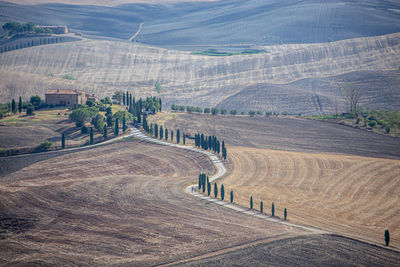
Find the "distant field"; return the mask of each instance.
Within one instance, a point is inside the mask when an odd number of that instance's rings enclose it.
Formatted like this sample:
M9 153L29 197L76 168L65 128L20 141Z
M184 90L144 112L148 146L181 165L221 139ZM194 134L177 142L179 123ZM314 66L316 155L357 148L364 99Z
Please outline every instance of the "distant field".
M400 159L400 139L389 136L385 136L350 127L327 122L304 119L260 116L261 117L223 116L181 114L164 123L164 127L171 129L181 129L181 131L193 134L198 132L210 135L216 135L220 140L224 140L228 146L241 146L253 148L262 148L278 150L319 153L341 154L383 158Z
M341 41L327 44L294 45L272 46L267 49L270 53L248 55L218 56L191 55L191 53L146 46L135 43L91 40L32 47L0 54L0 101L4 102L14 98L36 94L44 95L45 89L83 89L100 97L112 95L115 90L129 90L137 97L155 95L163 97L164 108L169 108L171 104L179 104L197 106L219 106L231 109L246 110L255 108L264 112L269 110L311 114L334 111L336 102L340 111L344 111L344 105L340 96L342 83L355 80L362 94L362 105L366 108L399 108L400 96L396 90L400 55L400 33L384 36ZM157 81L162 85L161 93L155 92L154 87ZM59 79L67 74L73 76L76 80ZM333 77L330 79L318 80L322 77ZM357 75L348 74L357 71Z

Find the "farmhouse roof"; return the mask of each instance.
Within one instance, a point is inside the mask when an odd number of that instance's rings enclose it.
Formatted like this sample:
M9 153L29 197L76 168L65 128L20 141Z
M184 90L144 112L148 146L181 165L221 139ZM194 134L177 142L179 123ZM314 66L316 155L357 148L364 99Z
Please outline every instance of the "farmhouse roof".
M47 90L45 94L50 95L54 94L67 95L85 95L85 92L76 90L68 89L59 89L55 90Z

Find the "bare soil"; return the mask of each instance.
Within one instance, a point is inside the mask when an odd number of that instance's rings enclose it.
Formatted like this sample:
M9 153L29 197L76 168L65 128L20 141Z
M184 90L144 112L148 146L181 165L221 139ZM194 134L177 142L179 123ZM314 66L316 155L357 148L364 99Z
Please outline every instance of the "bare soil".
M150 144L141 141L129 140L52 158L35 163L5 176L0 179L0 216L6 223L2 224L0 246L0 264L26 265L149 265L172 262L210 253L224 248L238 246L264 238L282 238L311 233L299 228L268 222L208 203L184 193L183 188L189 181L194 181L200 171L211 174L215 170L208 158L197 153Z
M216 135L220 140L224 140L228 146L243 146L253 148L264 148L276 150L298 151L302 152L325 153L352 155L385 158L400 159L400 139L389 136L384 136L346 126L323 121L318 121L298 118L286 117L277 117L219 116L188 114L181 114L165 122L164 128L172 129L179 129L183 132L194 134L195 133L203 133L209 135Z

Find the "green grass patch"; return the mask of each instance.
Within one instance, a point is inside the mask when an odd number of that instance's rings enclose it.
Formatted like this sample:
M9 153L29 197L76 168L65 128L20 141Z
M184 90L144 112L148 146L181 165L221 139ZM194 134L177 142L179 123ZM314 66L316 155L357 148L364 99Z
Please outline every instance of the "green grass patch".
M238 52L225 52L219 51L215 49L207 49L209 50L198 51L194 51L190 54L194 55L198 55L215 56L225 56L244 55L249 55L258 54L269 53L269 51L262 50L256 49L246 49L242 51Z

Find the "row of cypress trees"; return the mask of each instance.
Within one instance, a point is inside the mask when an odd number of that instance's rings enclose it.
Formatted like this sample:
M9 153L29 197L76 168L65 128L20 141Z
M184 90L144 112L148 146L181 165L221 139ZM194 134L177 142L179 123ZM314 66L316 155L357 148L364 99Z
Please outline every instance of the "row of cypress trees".
M148 133L154 136L155 138L163 140L168 141L169 138L172 143L174 140L174 132L173 130L169 131L166 127L165 130L161 124L160 127L157 123L153 125L153 124L148 125L148 121L145 115L143 118L143 129ZM177 128L175 138L176 136L176 143L180 144L181 140L181 135L182 137L182 143L186 145L186 135L185 133L181 133L180 129L178 129Z
M207 190L207 195L210 196L211 190L211 185L209 181L209 177L204 174L205 173L200 173L198 179L198 190L201 192L205 193L206 188ZM225 197L225 189L223 184L221 184L220 190L219 190L218 191L218 186L216 182L214 184L214 197L217 198L218 196L218 192L220 191L220 196L221 200L223 201ZM272 201L271 210L271 214L273 218L275 215L275 206L273 202ZM250 209L254 209L253 197L251 195L250 198ZM232 189L230 192L230 203L233 203L234 195ZM260 204L260 212L263 213L264 211L263 205L263 201L261 201ZM287 218L287 210L288 209L284 208L284 220L288 219Z
M207 135L197 133L196 135L195 133L195 146L199 148L201 148L205 150L211 150L216 153L219 154L222 150L222 157L226 160L227 153L226 148L224 141L222 141L222 146L216 136L205 136Z
M53 38L44 38L33 40L29 40L22 42L22 41L18 43L11 45L0 47L0 53L2 53L6 52L20 49L30 47L41 45L52 44L56 43L60 43L64 41L62 37L57 37Z

